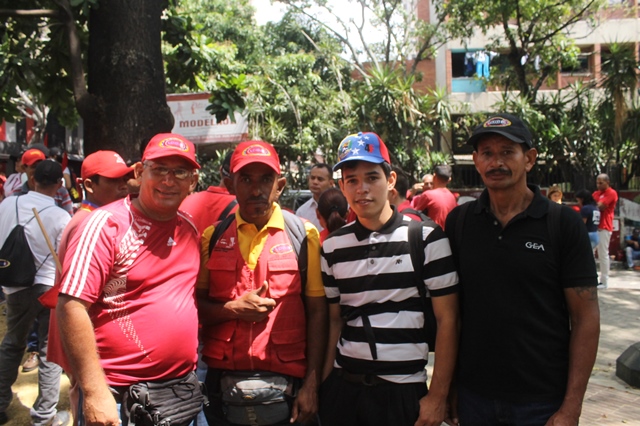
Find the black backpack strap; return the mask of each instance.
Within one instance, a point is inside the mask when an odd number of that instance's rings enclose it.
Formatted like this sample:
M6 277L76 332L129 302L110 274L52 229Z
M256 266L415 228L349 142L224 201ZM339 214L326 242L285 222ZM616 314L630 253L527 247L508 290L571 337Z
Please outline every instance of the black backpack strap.
M39 211L38 210L38 215L39 214L45 210L49 209L50 208L55 206L56 207L55 205L50 205L52 206L48 206ZM34 215L26 222L25 223L23 226L25 226L32 221L35 217L35 215Z
M228 216L223 220L216 225L213 233L210 239L209 246L209 256L210 256L217 242L222 235L228 228L235 219L235 214Z
M411 258L416 280L419 284L420 282L424 285L418 285L418 288L421 298L426 298L426 291L422 277L422 270L424 266L424 249L422 235L423 237L423 224L424 223L412 220L408 224L408 240L410 247L410 252Z
M427 222L432 220L426 215L422 212L412 208L407 208L399 212L405 215L409 215L409 214L417 216L424 222Z
M455 224L454 235L455 239L456 249L459 252L461 245L462 247L462 242L464 223L466 218L467 212L471 203L472 202L468 202L460 205L460 210Z
M285 229L290 240L294 248L298 261L298 267L301 277L302 295L304 296L306 287L308 266L308 241L304 221L294 214L285 210L282 210L285 225Z
M19 198L23 195L19 195L17 196L16 197L16 202L15 206L16 210L16 216L17 226L22 226L22 231L24 234L26 225L30 223L35 217L35 215L32 216L24 225L20 225L19 216L18 204ZM36 269L35 273L38 274L37 273L46 262L51 255L49 252L43 261ZM53 206L48 206L38 211L38 214L45 210L55 206L51 205ZM35 262L35 256L34 259L34 264Z
M549 204L547 218L547 227L549 235L554 246L553 249L557 259L559 257L561 252L560 248L562 243L561 224L561 212L562 208L560 204L553 202L549 201Z
M425 340L427 342L430 352L434 352L437 332L437 321L433 310L432 301L427 292L422 275L425 258L424 252L423 229L424 223L411 220L408 224L408 240L410 247L410 252L414 273L414 277L423 307Z
M229 203L221 213L218 219L220 221L221 221L227 218L233 209L237 204L237 200L235 199Z

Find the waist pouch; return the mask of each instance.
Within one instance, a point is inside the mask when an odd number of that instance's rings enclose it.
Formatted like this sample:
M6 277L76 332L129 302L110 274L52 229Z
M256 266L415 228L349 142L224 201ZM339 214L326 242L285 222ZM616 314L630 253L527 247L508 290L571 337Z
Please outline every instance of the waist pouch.
M158 382L140 382L130 386L124 394L122 403L127 409L129 416L130 422L138 426L187 426L197 415L202 410L203 398L201 386L194 371L180 378Z
M292 377L266 372L244 371L229 371L223 373L220 378L222 410L228 422L239 425L257 426L278 424L290 418L290 404L293 400L294 390Z

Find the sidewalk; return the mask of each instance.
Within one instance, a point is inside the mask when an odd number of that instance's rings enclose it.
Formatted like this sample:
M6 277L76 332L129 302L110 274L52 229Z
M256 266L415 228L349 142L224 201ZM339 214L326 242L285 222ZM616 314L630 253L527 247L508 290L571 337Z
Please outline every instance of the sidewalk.
M640 389L631 387L616 377L616 359L630 346L640 341L640 272L617 269L612 265L608 289L599 290L599 296L601 320L601 332L598 353L585 398L580 425L640 425Z

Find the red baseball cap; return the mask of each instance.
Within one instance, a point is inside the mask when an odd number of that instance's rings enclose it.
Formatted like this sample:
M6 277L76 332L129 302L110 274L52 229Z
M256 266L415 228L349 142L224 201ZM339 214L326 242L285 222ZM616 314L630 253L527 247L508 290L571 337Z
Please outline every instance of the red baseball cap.
M84 180L96 175L103 176L107 178L119 178L133 172L132 168L127 166L125 162L117 152L106 150L101 150L88 155L83 161L81 169L81 178Z
M263 163L270 167L279 175L281 173L279 157L274 147L270 144L263 141L254 140L240 143L235 149L231 158L230 169L231 173L235 173L248 164L257 163Z
M176 156L186 159L195 169L200 169L200 166L197 162L195 156L196 152L194 144L182 136L177 134L166 133L162 133L154 136L147 145L143 153L142 162L155 159Z
M32 148L25 151L22 157L22 163L27 166L33 166L36 162L46 160L45 154L41 150Z

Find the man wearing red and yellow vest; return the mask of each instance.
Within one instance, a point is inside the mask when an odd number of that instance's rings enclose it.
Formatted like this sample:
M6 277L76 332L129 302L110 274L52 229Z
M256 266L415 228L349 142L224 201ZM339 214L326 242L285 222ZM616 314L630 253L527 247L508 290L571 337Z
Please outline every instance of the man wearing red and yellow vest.
M281 176L279 158L273 146L261 141L248 141L238 145L231 158L231 176L225 179L226 187L237 197L238 207L234 221L222 234L210 251L209 245L215 226L210 227L203 233L201 269L198 284L198 305L204 346L201 354L209 367L206 382L211 403L205 410L209 423L219 425L269 425L302 424L315 417L317 410L317 393L326 346L327 308L321 276L318 230L311 224L305 221L308 251L307 285L303 288L296 254L285 227L283 212L276 202L285 186L286 179Z

